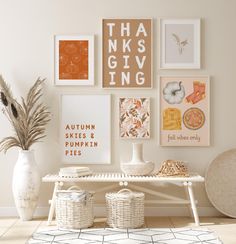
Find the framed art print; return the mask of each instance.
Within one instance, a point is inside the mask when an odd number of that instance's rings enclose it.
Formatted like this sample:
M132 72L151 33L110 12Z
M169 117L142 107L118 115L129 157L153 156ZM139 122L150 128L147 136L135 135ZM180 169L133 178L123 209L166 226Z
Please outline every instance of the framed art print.
M210 82L208 76L162 76L159 78L160 92L160 133L159 138L161 146L210 146Z
M111 131L110 127L111 119L111 114L110 95L61 95L61 115L60 138L62 162L66 163L91 164L110 164L110 153L111 149L110 138Z
M152 37L152 19L103 19L102 25L103 29L102 31L103 45L103 88L152 88Z
M160 19L160 33L161 31L160 40L160 69L200 69L200 19Z
M70 85L79 86L90 85L94 85L94 36L64 36L57 35L55 38L55 85Z
M120 98L119 101L119 111L120 123L119 121L120 129L120 137L124 139L132 139L137 138L142 139L146 139L150 138L150 98L140 97L142 98Z

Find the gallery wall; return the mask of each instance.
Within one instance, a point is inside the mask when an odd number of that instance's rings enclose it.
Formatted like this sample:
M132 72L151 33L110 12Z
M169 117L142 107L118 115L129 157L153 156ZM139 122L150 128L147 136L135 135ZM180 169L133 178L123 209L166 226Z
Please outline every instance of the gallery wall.
M144 142L144 158L155 162L157 169L164 159L177 159L187 161L190 171L204 175L209 163L220 153L236 146L236 142L234 133L236 117L234 110L236 85L235 79L236 29L232 27L236 20L235 10L236 4L234 0L215 0L124 0L89 0L85 1L77 0L33 0L11 1L1 0L0 5L1 10L0 21L1 38L0 43L0 72L9 83L17 98L24 96L38 76L47 78L44 90L44 101L50 108L53 114L52 119L47 129L47 137L43 142L34 146L36 160L42 175L55 172L61 167L59 140L59 119L60 113L59 100L60 94L112 94L111 133L111 165L90 165L92 170L101 172L106 171L118 171L120 167L120 160L126 161L131 158L131 142ZM211 138L211 145L207 147L159 147L158 142L158 125L159 121L158 98L158 75L210 75L211 83L211 93L210 110L211 122L210 126ZM102 88L102 19L111 17L122 18L137 18L142 17L153 18L153 89L127 90L116 89L108 90ZM202 66L200 70L158 70L159 53L158 42L159 35L158 22L159 17L178 18L202 18L201 39L201 62ZM70 34L95 35L95 86L90 88L84 87L54 86L54 35L72 35ZM143 140L121 140L119 136L119 116L118 111L119 97L128 97L139 96L151 98L151 138ZM15 213L11 187L13 168L18 156L18 149L13 148L6 155L0 153L0 215ZM216 214L207 198L203 184L196 188L196 196L198 200L201 214ZM52 185L44 183L41 188L39 206L45 214L52 189ZM6 118L0 113L0 138L7 136L13 132ZM162 192L174 194L182 193L178 187L172 187L162 185L158 190ZM166 209L166 215L183 213L187 213L184 209L174 208L170 205L169 213ZM97 189L94 183L83 186L89 189ZM103 202L103 195L97 197L99 202ZM150 184L150 188L156 187ZM72 105L70 109L75 109Z

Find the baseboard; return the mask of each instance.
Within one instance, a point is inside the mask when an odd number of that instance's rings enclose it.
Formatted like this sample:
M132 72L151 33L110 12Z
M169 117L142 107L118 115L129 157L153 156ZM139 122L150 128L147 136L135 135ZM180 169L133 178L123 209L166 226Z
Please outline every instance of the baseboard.
M189 208L187 207L153 207L147 206L149 207L145 207L145 216L188 216L190 215ZM214 216L222 216L222 214L217 211L214 207L198 207L198 212L199 216L203 216L207 217ZM106 215L106 210L104 206L102 205L95 205L94 211L95 215L96 216L101 217Z
M189 211L188 207L152 207L148 206L146 207L145 208L145 216L189 216ZM198 207L198 210L199 216L209 216L207 217L214 216L223 216L213 207ZM13 217L17 216L17 212L15 207L0 207L0 217L4 217L8 216L9 217ZM94 207L94 212L95 216L100 217L102 217L106 215L106 210L103 204L96 204ZM35 212L35 216L38 217L46 216L48 215L49 207L38 207Z

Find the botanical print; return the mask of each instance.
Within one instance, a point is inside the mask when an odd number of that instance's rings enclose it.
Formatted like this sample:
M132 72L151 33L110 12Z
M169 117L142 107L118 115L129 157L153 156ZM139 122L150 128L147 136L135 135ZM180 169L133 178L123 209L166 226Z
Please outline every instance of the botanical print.
M164 146L208 146L210 138L209 131L210 122L209 113L209 82L208 77L203 76L195 77L174 77L162 76L160 79L160 111L161 115L160 124L160 144Z
M120 98L119 106L120 108L120 137L123 138L150 138L150 99L148 98Z
M103 88L152 88L152 19L104 19L103 22Z
M180 63L178 62L187 63L192 63L194 60L194 25L185 24L179 25L181 24L170 24L165 26L166 30L166 35L165 39L166 45L165 49L166 53L166 62L171 63Z
M161 52L160 67L168 69L174 68L178 69L185 68L191 68L200 69L200 19L161 19L161 40L160 44Z
M177 34L173 33L172 34L173 38L174 36L174 41L175 41L180 55L182 55L182 54L184 50L184 48L187 44L188 46L188 39L186 39L182 41L181 41L179 36Z
M88 40L60 40L59 43L59 79L88 79Z

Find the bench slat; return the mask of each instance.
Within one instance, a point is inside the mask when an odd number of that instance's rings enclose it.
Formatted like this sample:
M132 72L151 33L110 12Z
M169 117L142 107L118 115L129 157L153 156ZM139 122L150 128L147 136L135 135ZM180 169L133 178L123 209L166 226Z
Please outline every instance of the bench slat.
M189 177L161 177L156 175L140 176L132 176L126 175L122 173L111 173L107 172L109 173L93 173L92 175L79 177L60 177L59 175L55 174L49 174L43 177L42 180L44 182L118 182L122 181L133 182L151 182L155 181L162 182L204 182L204 177L201 176L197 174L192 173Z

